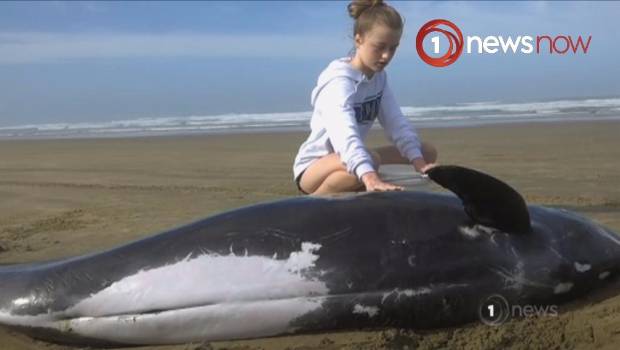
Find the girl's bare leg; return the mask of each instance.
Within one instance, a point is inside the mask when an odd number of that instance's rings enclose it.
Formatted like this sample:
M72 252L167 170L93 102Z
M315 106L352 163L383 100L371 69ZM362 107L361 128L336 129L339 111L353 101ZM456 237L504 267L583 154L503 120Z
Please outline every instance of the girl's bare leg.
M349 173L341 160L339 155L335 153L331 153L315 161L307 168L302 177L300 183L300 187L306 192L310 194L322 194L351 191L355 191L363 188L363 184L359 181L355 175Z
M307 168L302 177L300 183L301 188L307 193L319 195L323 194L362 190L364 186L355 175L349 173L341 160L339 155L335 153L331 153L315 161ZM381 164L410 164L409 160L401 156L398 150L393 146L387 146L374 149L370 151L375 167L376 171ZM437 152L434 146L423 141L422 146L422 153L424 158L427 163L434 163L437 158Z

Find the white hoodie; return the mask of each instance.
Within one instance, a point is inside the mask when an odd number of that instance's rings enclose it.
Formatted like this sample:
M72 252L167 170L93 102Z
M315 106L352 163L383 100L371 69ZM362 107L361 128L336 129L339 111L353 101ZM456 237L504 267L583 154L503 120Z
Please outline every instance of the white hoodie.
M370 80L361 72L350 65L350 57L333 60L320 75L316 87L312 90L311 103L314 108L310 124L311 132L308 138L301 146L295 159L293 170L295 180L314 161L330 153L337 152L349 172L360 178L366 173L375 171L373 161L364 144L367 135L377 117L384 130L386 136L397 148L403 156L410 160L421 157L420 142L414 128L402 113L388 85L385 71L376 72Z

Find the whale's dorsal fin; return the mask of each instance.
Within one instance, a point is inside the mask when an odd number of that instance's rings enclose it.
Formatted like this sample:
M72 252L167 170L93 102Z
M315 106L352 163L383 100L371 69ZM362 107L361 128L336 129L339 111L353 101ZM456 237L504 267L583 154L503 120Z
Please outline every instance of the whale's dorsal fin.
M524 233L532 231L529 214L525 200L517 191L505 183L491 176L475 170L459 166L448 165L450 166L436 166L427 171L428 176L435 182L445 188L455 193L462 201L466 212L471 219L477 223L492 227L510 233Z

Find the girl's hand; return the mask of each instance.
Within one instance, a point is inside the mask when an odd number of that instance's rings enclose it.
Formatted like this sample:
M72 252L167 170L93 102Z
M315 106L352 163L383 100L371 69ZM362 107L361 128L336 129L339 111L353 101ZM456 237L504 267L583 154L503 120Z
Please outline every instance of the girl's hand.
M370 192L375 191L401 191L405 189L403 187L384 182L381 180L376 172L370 172L363 175L361 179L364 184L366 188L366 191Z
M422 174L426 174L427 171L434 167L438 166L438 164L436 163L427 163L423 168L422 166L421 172Z
M412 163L415 169L422 174L424 174L429 170L434 167L438 165L437 163L426 163L423 158L415 158Z

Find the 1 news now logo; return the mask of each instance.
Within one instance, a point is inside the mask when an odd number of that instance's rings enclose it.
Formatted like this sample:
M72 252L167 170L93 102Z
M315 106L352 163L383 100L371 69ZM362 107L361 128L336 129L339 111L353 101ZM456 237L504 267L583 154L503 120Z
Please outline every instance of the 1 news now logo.
M465 41L461 30L453 23L444 19L436 19L428 22L421 27L416 37L416 49L421 59L428 64L437 67L444 67L450 65L456 61L464 51L468 54L495 54L499 53L508 54L546 54L576 54L580 53L587 54L592 37L590 34L585 41L580 34L577 38L567 35L559 35L555 36L541 35L534 37L527 35L520 35L515 38L511 36L506 37L500 36L487 36L483 38L475 35L467 36ZM432 33L438 33L431 37L432 49L434 56L429 55L424 48L425 38ZM446 51L442 55L441 39L442 35L450 43Z

